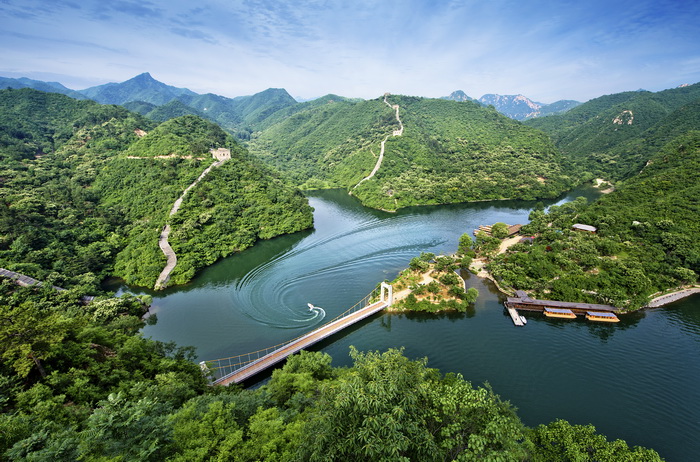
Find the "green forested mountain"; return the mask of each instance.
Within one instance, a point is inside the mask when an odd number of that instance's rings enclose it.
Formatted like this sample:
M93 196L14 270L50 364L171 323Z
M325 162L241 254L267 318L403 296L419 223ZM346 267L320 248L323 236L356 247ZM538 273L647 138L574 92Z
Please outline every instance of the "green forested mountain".
M339 102L354 103L362 102L362 99L352 98L348 98L333 94L330 94L311 100L287 106L272 113L268 116L254 124L250 129L248 136L255 128L255 131L262 131L271 126L281 122L295 114L305 111Z
M151 120L158 122L163 122L173 118L189 115L194 115L202 118L207 119L207 115L195 109L188 106L179 100L175 99L163 105L156 105L142 101L131 101L120 105L133 112L136 112Z
M29 88L45 92L63 94L79 100L89 99L79 92L68 88L58 82L46 82L23 77L15 79L14 78L0 77L0 89L16 89Z
M536 117L542 117L551 115L556 114L564 113L582 104L581 102L573 100L559 100L549 104L543 104L540 108L538 112Z
M639 171L648 159L663 145L679 134L700 127L697 109L700 98L700 83L654 93L645 91L627 92L603 96L589 101L564 114L529 120L526 124L544 131L551 136L562 153L573 165L594 175L615 180L627 177Z
M124 118L126 111L118 108L97 105L91 101L80 101L60 95L27 89L0 91L0 147L3 161L29 159L57 150L65 144L74 134L76 130L104 122L118 116ZM151 125L142 119L143 125L147 128Z
M532 222L521 230L537 236L533 245L520 244L494 259L489 266L491 272L503 284L512 288L530 290L539 298L611 304L623 308L636 309L645 305L651 295L660 291L696 282L700 273L700 245L695 237L700 231L700 129L676 137L657 152L639 174L620 184L616 190L588 206L579 201L551 208L549 212L533 211L530 217ZM574 222L596 226L598 233L593 234L571 231Z
M156 80L148 73L143 73L122 83L111 83L81 90L79 94L104 104L116 104L123 105L155 121L163 121L188 114L195 115L212 120L231 133L237 133L244 139L253 129L257 129L258 124L277 111L298 104L284 89L271 88L253 95L230 98L213 94L198 94L187 89L170 86Z
M54 273L68 284L85 273L94 273L100 278L111 275L118 276L133 284L152 286L166 261L156 242L173 203L213 160L208 152L212 148L229 148L232 159L213 171L186 198L178 215L172 217L171 244L180 257L172 279L176 283L187 282L197 269L233 252L251 246L256 240L311 227L312 216L306 198L268 170L257 165L233 139L215 124L193 116L177 118L159 125L117 106L103 106L90 101L80 102L61 95L27 90L0 91L0 154L3 181L0 187L0 265L41 279Z
M467 95L464 91L460 90L457 90L453 92L448 96L442 97L442 99L444 99L456 101L471 101L478 102L478 100Z
M189 115L194 115L202 118L207 119L207 115L193 108L186 105L177 99L163 105L154 107L154 108L144 114L148 118L157 122L163 122L178 117Z
M376 175L354 188L374 167L380 154L380 142L399 128L394 111L381 99L360 102L345 100L311 106L258 133L249 144L250 151L277 168L287 172L303 187L346 187L367 206L392 210L411 205L449 203L488 199L553 197L570 187L574 182L560 167L554 147L547 137L476 103L428 99L391 95L388 102L399 105L401 120L405 128L401 136L389 136L383 162Z
M200 112L229 131L234 133L246 130L249 132L261 122L274 113L282 109L299 104L283 89L277 89L271 88L253 95L230 98L212 94L194 95L178 98L186 105Z
M45 280L45 287L20 287L8 280L0 280L0 457L4 460L423 460L514 460L555 461L571 459L660 461L656 452L605 439L592 428L558 421L532 428L525 427L510 404L501 400L489 387L475 387L456 374L443 375L394 349L385 353L352 351L353 367L333 369L329 355L308 352L292 357L259 389L207 387L192 350L143 338L139 333L147 299L99 297L87 306L80 301L83 295L95 293L102 278L112 275L149 287L166 262L156 243L165 222L172 226L171 243L179 257L173 281L186 282L198 268L264 238L311 226L311 212L301 193L260 164L216 124L189 114L159 124L123 108L24 89L0 91L0 265ZM640 174L618 185L618 190L590 206L577 202L534 212L528 230L539 235L533 246L518 245L492 264L492 273L503 282L557 298L607 301L635 308L652 291L696 280L700 255L694 236L698 233L700 132L683 130L681 122L696 114L691 101L645 131L656 135L642 139L652 154ZM389 139L382 169L352 192L370 205L384 208L482 198L551 196L573 184L558 164L553 146L544 135L476 104L390 96L389 102L399 105L404 134ZM398 127L394 111L380 100L358 102L329 97L289 111L252 140L258 153L293 175L298 183L352 187L373 168L381 140ZM232 159L209 173L186 197L176 216L167 216L174 201L211 162L210 148L229 148ZM576 221L598 226L598 235L575 234L568 229ZM70 288L59 293L52 284Z
M147 71L124 82L118 83L110 83L88 88L78 92L93 100L105 104L116 104L120 105L132 101L142 101L158 105L163 105L179 97L197 94L185 88L179 88L167 85L154 79Z
M131 101L120 105L130 111L138 113L144 116L155 109L159 107L159 106L149 103L142 101Z

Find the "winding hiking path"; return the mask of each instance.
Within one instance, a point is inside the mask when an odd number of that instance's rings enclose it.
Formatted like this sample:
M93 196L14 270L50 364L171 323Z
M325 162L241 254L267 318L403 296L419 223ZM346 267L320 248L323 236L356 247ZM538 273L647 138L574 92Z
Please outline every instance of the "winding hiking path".
M391 105L387 100L388 92L384 96L384 103L388 105L391 108L395 110L396 115L396 119L399 124L399 129L393 131L392 135L387 135L381 143L381 148L379 157L373 169L369 175L358 182L353 188L354 189L358 187L361 183L372 178L377 172L381 166L383 160L385 149L385 144L389 137L394 136L402 136L404 128L399 116L399 105Z
M160 274L153 289L158 290L165 288L171 273L177 264L177 256L170 245L168 240L171 229L169 224L165 224L159 238L159 246L166 257L167 261L166 265ZM227 159L222 159L216 161L203 171L195 181L186 188L178 199L174 203L168 216L172 216L177 213L187 193L194 187L214 168L218 167L224 163Z

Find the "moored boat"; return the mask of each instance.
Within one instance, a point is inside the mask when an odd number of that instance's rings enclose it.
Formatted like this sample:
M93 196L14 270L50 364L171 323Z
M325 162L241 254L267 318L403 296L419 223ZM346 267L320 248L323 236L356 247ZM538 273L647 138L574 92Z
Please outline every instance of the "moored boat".
M557 318L574 319L577 317L571 310L558 308L545 307L544 312L545 316Z
M588 311L586 314L586 318L587 320L603 322L618 322L620 321L614 313L606 312L594 312Z

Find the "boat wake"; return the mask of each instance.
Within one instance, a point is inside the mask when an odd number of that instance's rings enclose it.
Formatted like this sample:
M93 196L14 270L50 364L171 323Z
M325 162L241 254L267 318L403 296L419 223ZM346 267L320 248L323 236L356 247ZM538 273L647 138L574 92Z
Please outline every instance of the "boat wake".
M326 314L325 310L323 308L315 306L308 302L309 312L312 316L303 320L296 320L299 321L307 321L305 322L321 321L325 318Z

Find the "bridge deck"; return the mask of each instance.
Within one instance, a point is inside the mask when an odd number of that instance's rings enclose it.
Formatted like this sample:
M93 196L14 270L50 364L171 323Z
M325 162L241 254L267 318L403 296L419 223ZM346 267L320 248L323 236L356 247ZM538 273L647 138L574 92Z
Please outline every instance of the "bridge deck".
M379 301L370 305L333 322L327 324L247 365L215 381L214 384L226 386L232 383L240 383L262 371L283 360L290 355L310 346L349 326L378 312L389 305L384 301Z

